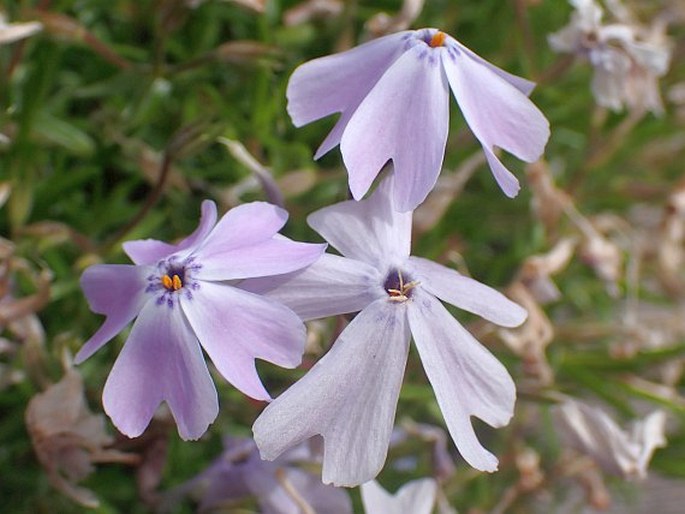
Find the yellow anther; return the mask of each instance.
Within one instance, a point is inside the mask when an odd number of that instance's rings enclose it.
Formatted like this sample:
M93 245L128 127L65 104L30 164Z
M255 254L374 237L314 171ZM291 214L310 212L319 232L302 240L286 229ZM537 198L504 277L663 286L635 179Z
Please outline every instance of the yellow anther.
M446 34L444 32L438 31L432 37L429 43L429 47L435 48L443 46L446 38Z
M163 285L167 290L171 290L173 287L173 282L170 276L166 274L162 276L161 280Z
M177 291L183 287L183 283L179 275L175 274L171 278L167 273L161 277L162 286L169 291Z

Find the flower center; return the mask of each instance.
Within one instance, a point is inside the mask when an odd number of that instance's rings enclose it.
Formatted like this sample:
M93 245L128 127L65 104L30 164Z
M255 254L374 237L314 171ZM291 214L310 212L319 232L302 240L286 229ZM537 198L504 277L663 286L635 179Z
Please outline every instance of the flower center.
M192 257L179 261L174 255L166 259L162 260L157 263L157 271L147 277L148 287L147 285L146 292L157 295L157 303L161 305L166 304L170 307L174 307L176 301L178 301L178 294L183 293L188 300L192 300L193 296L193 291L199 289L200 285L194 278L194 272L202 267L194 262Z
M166 290L171 292L180 290L184 285L184 281L185 271L182 267L178 269L169 269L168 272L161 276L161 281L162 285Z
M446 34L444 32L438 31L432 36L432 37L428 44L429 44L430 47L435 48L443 46L446 38Z
M403 302L408 300L412 296L413 290L420 283L417 281L411 280L411 277L403 275L402 271L397 269L392 269L387 276L383 286L388 295L390 301L397 302Z

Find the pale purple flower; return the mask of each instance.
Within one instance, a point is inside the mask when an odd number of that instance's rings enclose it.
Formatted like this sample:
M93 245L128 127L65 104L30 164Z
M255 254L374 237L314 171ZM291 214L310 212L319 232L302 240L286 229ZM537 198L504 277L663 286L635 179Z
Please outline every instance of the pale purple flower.
M354 487L375 477L383 466L386 456L412 335L424 366L455 444L467 462L479 470L495 471L498 459L479 444L469 417L475 416L496 427L506 425L512 416L516 389L504 366L450 315L438 298L504 326L517 326L525 320L526 311L491 288L429 260L409 256L412 212L398 213L391 197L392 180L387 178L369 198L359 202L349 201L321 209L308 217L309 224L345 256L326 254L304 272L243 283L249 290L264 291L294 309L304 320L361 310L322 359L307 374L268 406L254 424L254 436L263 457L271 460L296 443L320 433L324 439L323 482Z
M309 512L319 514L353 514L351 500L345 490L322 483L318 475L306 470L306 465L318 464L318 455L310 441L305 442L287 452L274 462L262 461L253 439L225 437L223 454L200 474L166 494L162 503L162 511L172 510L184 496L190 496L199 500L198 512L216 512L229 505L234 505L244 499L254 496L259 504L261 514L305 514Z
M257 375L254 360L259 358L287 368L300 364L305 335L304 326L294 313L279 303L232 286L230 281L290 272L306 266L319 258L325 246L294 242L277 234L287 220L287 212L263 201L244 204L229 211L217 222L216 204L206 200L202 205L202 218L196 231L176 245L153 240L124 242L124 250L136 265L93 265L81 277L81 285L93 311L107 316L103 325L85 344L76 357L77 364L88 358L137 317L130 334L105 384L103 398L105 410L119 430L132 438L143 432L160 403L166 401L177 423L182 439L198 439L218 415L217 394L202 353L203 348L220 373L238 389L255 399L269 401L270 397Z
M549 123L528 97L534 87L533 83L503 71L484 60L450 36L434 28L402 32L382 37L345 52L313 60L298 67L290 79L287 90L288 111L295 125L301 126L334 113L341 112L339 120L317 151L315 158L319 158L339 144L349 175L349 188L357 201L367 192L379 171L389 160L393 161L396 177L393 194L396 208L402 212L412 210L423 201L435 184L442 166L449 127L449 92L451 88L467 123L481 144L496 180L506 195L512 197L518 193L519 182L494 154L494 146L500 147L528 163L540 158L549 135Z
M364 483L361 487L361 493L362 501L366 514L431 514L435 503L437 491L437 484L434 479L426 478L410 482L401 487L395 495L391 495L374 480Z

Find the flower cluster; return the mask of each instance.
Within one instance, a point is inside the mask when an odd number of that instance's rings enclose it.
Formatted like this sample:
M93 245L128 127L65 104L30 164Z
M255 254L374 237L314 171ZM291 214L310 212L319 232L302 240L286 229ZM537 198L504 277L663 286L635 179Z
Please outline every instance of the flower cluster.
M325 245L294 242L279 234L288 216L282 209L259 201L230 209L218 222L216 204L205 200L198 230L176 245L148 239L123 244L134 265L94 265L86 270L80 282L92 310L107 317L103 325L84 345L75 360L83 362L135 319L130 333L104 387L104 408L121 432L133 438L144 432L160 402L167 402L183 439L198 439L218 415L217 394L202 353L203 348L221 375L239 390L257 400L272 401L255 370L257 357L287 368L299 365L304 348L304 320L357 313L327 354L300 380L269 404L254 424L254 438L262 457L282 464L262 463L250 441L237 458L223 456L202 478L212 489L221 475L246 483L228 495L288 496L288 487L276 484L281 476L300 482L302 499L327 492L289 468L288 453L312 437L323 435L322 482L354 487L377 477L386 459L411 339L415 344L451 436L463 458L477 470L494 472L499 460L481 445L471 422L472 415L497 428L507 424L513 414L517 388L505 367L448 312L443 301L506 328L521 325L528 313L496 290L442 265L410 254L413 210L431 191L441 170L448 133L450 88L482 149L494 177L507 196L517 195L519 182L495 155L497 146L530 163L540 157L549 136L548 121L528 98L534 84L496 68L448 35L434 28L391 34L344 53L311 61L295 70L287 89L288 111L298 126L337 112L341 117L316 154L317 158L339 144L354 199L326 207L308 216L309 225L342 255L324 254ZM393 500L373 482L365 484L363 495L367 509L429 512L434 502L436 484L430 480L407 486ZM388 174L366 199L376 177L390 160ZM205 501L221 500L218 490ZM232 442L225 454L235 454Z

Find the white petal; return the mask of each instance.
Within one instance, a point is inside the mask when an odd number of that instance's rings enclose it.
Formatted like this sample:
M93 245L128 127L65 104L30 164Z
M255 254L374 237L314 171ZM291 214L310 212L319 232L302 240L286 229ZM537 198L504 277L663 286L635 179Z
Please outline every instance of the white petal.
M406 33L401 32L377 39L344 52L310 61L298 67L290 77L286 93L288 101L287 109L295 126L301 126L334 113L349 110L354 110L385 71L391 65L401 52L403 47L402 40Z
M397 492L395 496L399 503L400 508L399 512L405 512L415 514L430 514L435 503L437 488L437 483L432 479L427 478L410 482L401 487Z
M242 281L238 286L242 289L267 296L287 306L305 321L314 319L360 311L376 299L386 295L381 286L381 277L376 269L363 262L325 253L321 258L304 270L288 274Z
M411 212L401 213L394 208L391 196L392 186L392 176L384 180L370 197L361 201L345 201L316 211L307 218L308 224L321 235L344 256L365 262L377 268L385 268L388 262L402 262L409 256L411 240Z
M437 484L434 479L427 478L410 482L402 486L393 497L374 480L363 484L360 489L364 508L366 514L430 514L435 503L437 490Z
M657 448L666 446L667 442L665 435L666 421L666 412L662 410L658 410L651 413L634 425L631 435L632 440L639 445L640 450L636 467L638 476L642 477L646 476L648 464L651 459L654 452Z
M287 449L319 433L324 439L323 482L341 486L355 486L374 478L382 468L386 457L409 347L409 338L405 305L393 304L384 299L373 303L361 312L342 333L330 351L302 378L280 396L264 410L253 426L254 437L263 458L273 460Z
M341 139L341 152L349 174L349 184L353 197L358 200L364 196L380 170L389 159L393 161L396 178L394 195L396 200L396 208L401 211L412 210L423 201L434 185L442 166L449 125L449 97L447 81L440 64L441 49L430 49L424 45L416 45L403 54L385 73L359 106L350 120Z
M516 392L514 384L509 374L502 364L447 312L437 299L417 288L407 311L410 327L426 373L433 387L451 436L462 456L471 466L482 471L496 471L498 460L479 443L469 417L475 416L494 427L506 426L513 414Z
M386 491L376 480L372 480L361 485L360 489L363 507L366 514L373 514L385 512L389 512L388 507L392 505L393 507L394 500L393 495Z
M42 30L43 27L41 23L37 22L27 22L23 23L0 24L0 44L5 44L14 42L30 36Z
M496 324L506 327L516 327L523 323L527 316L527 311L497 291L473 279L460 274L456 271L426 259L415 257L410 257L409 262L413 271L412 278L419 281L422 288L444 301L470 312L478 315Z

